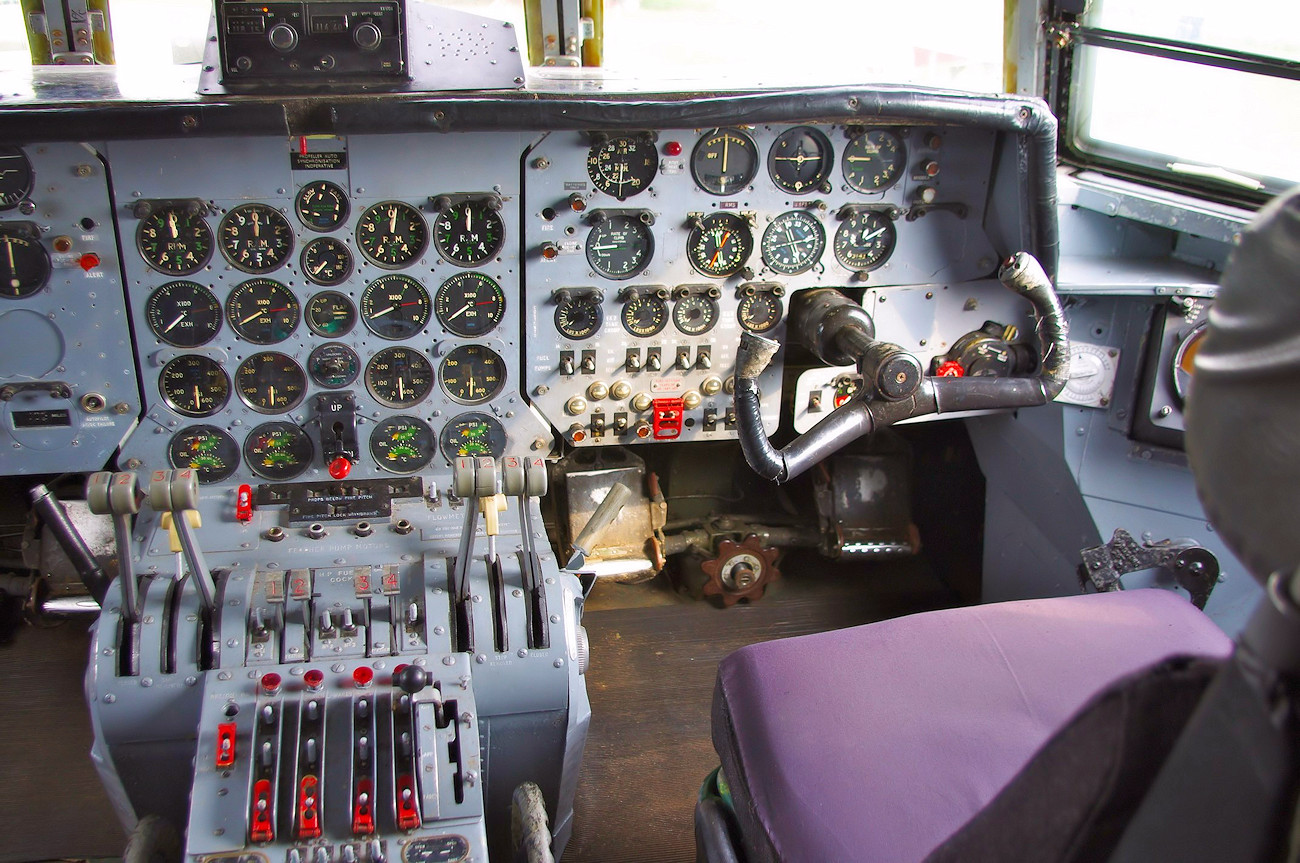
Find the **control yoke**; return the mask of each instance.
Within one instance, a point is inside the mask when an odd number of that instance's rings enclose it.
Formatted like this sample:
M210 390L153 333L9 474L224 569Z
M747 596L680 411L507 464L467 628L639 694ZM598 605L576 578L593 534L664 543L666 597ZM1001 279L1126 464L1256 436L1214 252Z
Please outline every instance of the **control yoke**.
M763 428L757 379L780 348L780 343L748 332L743 334L737 354L734 402L741 445L748 464L763 477L782 483L794 478L853 440L901 420L934 413L1015 408L1046 404L1059 394L1067 381L1069 368L1068 328L1059 299L1039 262L1027 252L1017 252L1002 263L998 276L1003 285L1026 298L1033 305L1040 348L1038 375L1034 377L927 377L919 360L899 346L876 339L874 323L866 311L833 288L816 289L805 293L791 315L790 332L828 365L856 364L864 382L860 391L810 430L779 450L767 440Z

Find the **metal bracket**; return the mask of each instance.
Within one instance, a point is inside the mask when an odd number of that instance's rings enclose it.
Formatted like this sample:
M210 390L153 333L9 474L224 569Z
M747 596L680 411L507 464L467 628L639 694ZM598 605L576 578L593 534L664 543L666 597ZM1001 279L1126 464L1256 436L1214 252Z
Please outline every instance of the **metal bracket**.
M1110 541L1103 545L1082 550L1082 576L1102 592L1122 590L1121 577L1126 574L1152 568L1163 568L1170 572L1180 586L1189 593L1192 603L1198 608L1203 610L1218 579L1220 568L1217 558L1211 551L1189 540L1164 540L1139 544L1130 533L1122 529L1116 529Z

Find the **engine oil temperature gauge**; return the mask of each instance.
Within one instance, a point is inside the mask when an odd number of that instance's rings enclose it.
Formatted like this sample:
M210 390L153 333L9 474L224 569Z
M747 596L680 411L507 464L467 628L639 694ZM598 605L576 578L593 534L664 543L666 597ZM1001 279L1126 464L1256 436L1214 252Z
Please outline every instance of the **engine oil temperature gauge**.
M1106 346L1072 341L1069 376L1064 388L1056 401L1088 407L1104 407L1111 402L1118 362L1118 350Z
M185 428L171 439L168 450L169 461L175 469L188 469L196 471L200 484L220 482L234 474L240 463L239 446L231 436L220 428L210 425L196 425Z
M430 462L435 451L434 434L427 424L415 417L402 415L388 418L377 425L370 437L370 449L372 457L382 469L399 474L408 474L420 470Z
M485 413L473 412L460 415L452 419L443 427L440 439L441 452L450 463L459 457L489 457L498 458L505 454L506 442L506 432L499 421Z
M250 469L260 477L274 481L285 481L295 478L305 471L311 462L314 452L313 444L304 431L295 424L287 422L270 422L257 427L248 434L243 447L245 458Z

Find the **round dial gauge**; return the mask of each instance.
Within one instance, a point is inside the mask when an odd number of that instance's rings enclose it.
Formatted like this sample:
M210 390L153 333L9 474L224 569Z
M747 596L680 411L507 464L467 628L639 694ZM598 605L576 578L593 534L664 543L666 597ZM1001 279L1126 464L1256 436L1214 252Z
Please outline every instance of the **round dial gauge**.
M775 272L787 275L795 275L812 269L819 261L825 249L826 241L825 231L820 221L805 211L797 210L780 214L772 221L764 232L760 246L763 259L768 268Z
M559 302L555 311L554 320L557 330L568 339L579 340L588 338L598 331L603 322L603 310L600 297L590 293L563 297Z
M401 274L378 278L364 289L360 302L360 313L364 324L376 335L389 340L401 340L412 336L424 329L430 318L431 300L425 288L413 278Z
M151 330L159 340L177 347L195 347L209 342L220 330L223 314L221 303L206 287L190 281L173 281L160 286L146 299L145 316Z
M222 220L219 227L221 252L231 265L246 272L258 274L273 271L286 262L293 248L294 236L288 221L282 213L266 204L252 203L235 207Z
M375 354L366 367L365 378L366 385L372 396L383 405L395 408L404 408L417 404L426 398L433 389L433 371L431 363L419 350L405 347L390 347Z
M482 345L463 345L453 350L442 360L439 370L440 382L447 395L455 401L465 404L477 404L488 401L503 389L506 379L505 363L497 353Z
M885 190L892 186L901 178L907 156L902 142L894 133L883 130L872 130L854 137L846 147L842 159L842 168L845 180L851 188L860 192L873 192Z
M817 129L805 126L790 129L781 134L774 142L768 156L768 170L774 184L783 190L795 194L807 194L822 188L833 168L833 148L827 136ZM829 185L824 190L829 192Z
M210 260L213 249L213 235L199 208L176 205L157 209L142 220L137 232L137 248L146 262L160 272L171 275L190 275L203 268Z
M460 457L489 457L498 458L504 455L507 441L506 433L501 423L488 414L473 412L457 416L445 424L440 435L440 449L449 463Z
M51 262L48 253L39 240L8 233L0 233L0 296L12 299L26 297L37 292L47 284L51 271Z
M337 229L346 219L349 213L349 205L346 193L341 187L329 181L319 180L304 185L299 191L295 199L295 209L298 217L305 226L314 231L327 232Z
M289 288L275 280L258 278L246 281L236 286L228 297L226 307L231 326L240 337L253 344L266 345L277 343L289 338L298 325L301 311L298 301Z
M1194 361L1207 333L1208 323L1203 322L1195 327L1180 344L1175 354L1172 368L1174 389L1179 400L1186 401L1194 376Z
M882 265L893 252L896 241L896 231L892 222L887 216L875 211L866 210L855 213L841 223L834 236L834 252L837 259L845 268L855 271L867 271Z
M248 357L239 366L236 372L236 387L241 399L252 409L261 413L281 413L292 409L300 403L305 393L306 376L303 370L291 357L275 352L263 352Z
M34 174L30 163L21 149L16 146L0 146L0 210L8 210L13 208L30 195L33 187Z
M587 237L586 253L589 264L599 274L610 279L620 280L632 278L646 269L653 255L654 241L650 228L638 216L622 213L615 213L594 226Z
M1069 375L1059 399L1068 403L1097 407L1105 406L1111 397L1117 365L1117 352L1112 348L1072 340L1070 344L1070 356Z
M688 294L675 301L673 312L673 322L682 333L689 335L700 335L712 329L718 319L718 304L708 296L701 294Z
M342 283L349 278L353 270L353 256L345 244L339 240L329 237L323 237L310 241L304 248L301 256L300 263L303 273L310 281L323 286L334 286Z
M742 298L737 308L737 317L741 326L748 331L761 334L773 329L780 322L783 312L782 300L770 292L759 292Z
M431 461L435 452L434 434L428 425L418 418L407 416L395 416L384 420L375 427L370 436L370 449L372 457L380 467L393 473L408 474L420 470Z
M644 338L656 335L664 329L669 318L666 302L655 294L638 294L629 298L624 304L621 315L622 323L626 331L633 335Z
M450 262L469 267L477 266L496 256L504 245L504 224L497 210L485 199L468 199L446 208L439 215L434 226L434 239L435 245L442 257Z
M744 266L753 250L753 239L747 220L734 213L716 212L703 217L691 230L688 236L688 256L694 269L706 276L724 278L739 272Z
M759 162L757 147L750 136L737 128L718 129L706 134L697 143L691 156L691 172L698 186L706 192L716 195L727 195L739 192L753 179L757 171Z
M588 175L596 188L620 200L624 200L646 189L656 176L658 165L657 151L654 142L647 136L616 136L591 148L587 160Z
M452 276L439 287L434 297L434 311L443 328L456 335L464 337L475 337L491 331L502 319L505 309L504 292L496 281L486 275L475 272L463 272Z
M412 263L422 256L428 244L428 230L423 217L417 209L409 204L397 201L386 201L372 206L365 211L358 222L356 234L359 248L372 263L387 269L399 269Z
M259 426L250 431L244 442L243 451L244 457L250 469L259 476L272 481L286 481L301 475L310 464L314 453L314 447L309 437L299 426L288 422L270 422Z
M165 404L176 412L189 417L204 417L213 415L225 407L230 395L230 382L225 372L217 361L202 355L183 355L166 362L160 374L160 388Z
M345 295L336 291L325 291L312 296L306 308L305 319L309 328L312 332L327 338L335 338L345 335L354 328L357 318L357 312L351 300Z
M337 389L350 385L358 377L360 370L360 361L356 353L346 345L339 343L329 343L317 346L309 356L307 362L307 370L311 380L320 386L331 389Z
M173 468L183 470L188 469L196 471L199 482L203 484L221 482L234 474L240 463L238 444L227 432L213 425L197 425L187 427L172 437L168 449L169 462Z

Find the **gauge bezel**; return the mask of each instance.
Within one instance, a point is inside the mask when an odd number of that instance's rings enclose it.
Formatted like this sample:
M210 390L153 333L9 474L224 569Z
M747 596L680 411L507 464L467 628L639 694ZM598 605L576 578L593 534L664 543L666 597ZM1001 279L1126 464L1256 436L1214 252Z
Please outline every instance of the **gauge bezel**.
M282 414L291 411L301 404L306 395L308 380L306 372L301 365L289 355L273 351L263 351L248 356L239 363L233 376L234 388L241 402L249 409L259 414L270 415ZM252 400L242 381L246 374L245 368L253 368L250 364L278 360L286 362L300 379L297 396L291 403L281 407L260 405ZM256 382L263 376L256 369L247 375Z
M375 353L366 364L364 379L367 390L373 399L380 404L393 409L406 409L414 406L425 400L432 392L435 385L434 367L428 357L421 351L413 347L399 345L387 347ZM379 389L375 379L376 365L382 361L392 362L391 358L400 354L406 354L422 363L426 379L422 388L403 399L390 397L391 392Z
M654 236L649 225L637 214L623 212L607 212L608 218L592 226L585 241L585 250L588 263L598 275L611 280L622 281L632 279L644 272L653 259L655 248ZM621 250L631 245L642 248L642 256L627 272L616 272L601 265L598 256L594 254L595 241L598 236L612 231L616 219L621 226L637 235L630 242L626 241L618 245Z
M600 331L604 322L603 297L589 293L573 295L557 304L554 314L554 324L557 331L568 340L575 341L583 341L590 338ZM594 319L589 331L583 332L566 329L564 322L566 310L574 309L581 305L586 305L594 310Z
M225 317L225 308L212 291L205 286L196 282L185 280L172 280L154 289L147 298L144 307L144 317L150 330L158 341L175 347L186 348L195 348L211 342L219 333ZM163 293L183 288L190 291L191 297L200 300L210 312L212 324L202 339L195 341L179 341L169 337L162 321L158 319L159 310L158 303ZM169 326L178 326L181 318L176 318Z
M249 431L244 440L241 450L245 463L250 471L261 478L274 482L283 482L291 480L303 474L310 467L315 455L315 446L307 432L295 423L279 420L261 424ZM288 431L295 444L300 446L305 445L305 453L301 453L298 461L289 471L281 473L259 465L253 457L253 445L258 436L271 431Z
M760 167L761 157L756 143L753 137L743 130L735 127L719 127L711 130L702 135L693 148L690 160L690 168L691 174L698 188L711 195L722 197L738 194L748 188L756 176ZM727 188L726 184L718 185L704 179L701 175L702 170L701 163L703 154L714 141L723 140L727 135L732 135L739 139L742 151L746 153L749 163L746 170L736 175L743 178L731 189Z
M505 362L501 355L487 345L479 344L464 344L455 348L442 358L438 366L437 379L440 390L447 398L459 404L468 405L479 405L490 401L504 391L508 378L508 370ZM454 359L459 360L463 357L479 351L486 353L491 358L486 361L496 364L499 368L497 385L484 396L477 398L470 398L459 394L447 384L447 372L449 363Z
M334 339L343 337L350 333L355 327L359 316L355 305L347 294L339 291L325 290L312 295L309 299L304 309L303 315L308 328L311 332L324 338ZM323 301L328 299L333 300L346 309L348 313L346 325L344 329L332 332L324 330L312 316L312 310L318 301Z
M286 285L276 280L263 277L256 277L239 283L232 288L225 305L227 319L233 331L242 339L251 344L262 346L278 344L291 338L301 322L302 308L294 292ZM269 335L250 329L249 324L262 315L240 318L241 313L236 311L240 304L242 295L251 292L257 287L265 285L270 286L273 293L281 293L287 298L280 301L289 303L284 308L271 313L291 312L288 328L278 337L274 329L275 318L269 316L265 324L258 323L259 328L266 328Z
M833 252L838 263L845 268L853 272L869 272L881 267L892 257L897 245L897 230L892 219L883 211L867 209L850 214L837 228L833 241ZM885 229L882 236L883 250L876 254L862 266L856 266L845 259L846 252L843 246L848 242L844 237L855 221L864 216L879 220Z
M658 174L659 164L657 144L646 135L618 135L591 146L588 151L587 164L588 176L596 189L621 201L625 200L648 189ZM631 178L634 182L632 191L622 194L615 190L620 184L609 178L602 165L602 161L609 164L619 155L617 151L619 144L628 144L624 154L629 170L633 167L631 159L642 158L642 169L648 168L648 174L639 170L632 173Z
M371 457L379 469L399 475L408 475L420 471L431 462L438 449L438 442L431 427L420 418L409 415L397 415L381 420L370 433L368 444ZM426 442L423 453L426 457L421 461L410 465L400 470L385 464L377 450L376 439L379 434L391 426L402 423L420 427L420 435Z
M506 307L506 298L503 288L495 279L481 272L475 271L462 271L451 276L440 285L433 297L433 311L441 327L454 335L464 338L479 338L493 331L504 318ZM488 285L493 297L494 306L486 310L489 323L484 329L473 329L461 326L459 322L453 322L453 318L461 314L465 308L453 312L446 307L450 292L462 282L470 281Z
M312 180L302 185L296 194L294 200L295 214L302 225L312 231L319 233L329 233L335 231L345 223L351 211L351 205L346 191L340 186L328 180ZM305 212L304 201L304 196L315 187L334 193L340 204L340 210L336 218L327 223L318 224L310 220Z
M758 246L764 264L769 270L784 275L797 275L810 271L819 265L826 248L827 240L826 231L820 220L805 210L791 210L776 215L765 229ZM778 263L769 257L768 245L770 236L774 236L778 227L789 221L811 225L814 230L815 250L804 263L793 266Z
M738 273L744 269L754 251L754 238L749 222L736 212L720 211L707 214L702 217L698 224L692 226L687 239L687 256L692 269L709 278L726 279ZM719 222L729 222L733 233L741 238L738 244L741 250L736 262L725 270L709 271L697 259L708 233L714 230L713 224Z
M227 431L217 426L208 424L197 424L182 428L170 438L167 450L168 463L176 470L195 470L199 483L203 485L222 482L234 475L239 469L241 462L241 446ZM178 464L175 447L183 437L206 434L221 438L223 448L227 448L228 464L225 471L214 475L205 476L203 468L188 464Z
M310 381L323 388L332 390L341 389L350 385L357 380L362 371L362 364L359 356L350 346L341 342L327 342L314 348L307 358L306 369ZM339 383L333 383L316 374L314 367L323 355L332 351L341 351L346 353L352 361L352 371L351 376Z
M305 278L314 284L326 287L334 287L342 284L350 278L355 269L355 259L347 245L339 239L334 237L318 237L304 244L299 260L299 265ZM333 251L342 253L345 263L339 276L332 279L324 279L320 277L321 268L313 271L309 263L317 249L329 246Z
M35 171L30 160L20 147L12 145L0 145L0 159L7 158L16 158L21 160L22 166L20 170L21 185L15 183L12 187L14 191L6 193L5 188L10 186L10 181L5 180L4 185L0 187L0 211L7 211L15 208L24 200L29 198L34 188L35 178Z
M284 266L291 259L295 243L294 231L287 217L278 209L270 204L251 202L231 208L220 221L218 227L219 247L223 257L234 268L250 274L259 275L270 273ZM232 235L237 243L241 238L241 227L234 222L245 214L254 212L264 212L268 218L267 224L276 236L267 248L271 263L260 266L242 262L236 259L239 249L231 247Z
M374 265L383 269L397 271L408 267L422 259L429 246L430 234L427 222L418 207L403 201L393 200L385 200L367 207L357 221L355 236L358 248L365 259ZM414 223L419 233L418 246L398 258L388 261L377 255L376 251L367 245L364 232L368 224L379 224L374 220L382 208L395 207L414 217Z
M479 198L464 198L439 212L433 222L433 242L438 253L446 262L465 267L479 267L489 262L500 254L505 244L505 222L500 212L490 206L487 200ZM495 222L496 235L495 240L482 255L456 255L449 249L444 241L451 237L444 237L441 229L443 221L448 219L451 212L463 207L471 208L471 213L476 209L487 223ZM458 220L451 220L452 225Z
M163 401L167 408L180 415L193 418L205 418L219 413L228 405L233 387L229 376L220 362L203 354L182 354L167 361L159 372L159 391ZM199 373L206 377L204 384L194 384L205 394L214 392L212 381L219 380L220 384L216 391L220 397L209 410L193 410L182 407L168 390L165 382L169 371L174 365L183 361L194 362L207 367ZM219 378L214 377L214 372L219 374Z
M841 169L845 182L852 190L866 194L886 191L896 185L903 178L907 161L907 153L906 144L901 135L889 129L867 129L851 138L841 154ZM860 142L871 139L872 136L886 136L895 143L896 153L889 168L891 172L878 183L867 183L867 176L855 176L860 172L850 168L851 160L862 157L854 152L861 148Z
M377 337L390 341L401 341L418 335L428 327L432 314L432 299L423 284L413 277L403 274L389 274L380 277L371 282L363 289L358 305L359 316L367 329ZM381 332L371 321L376 317L373 313L373 296L376 291L385 289L386 285L395 282L416 289L421 297L417 302L420 306L420 313L417 320L403 324L402 331L391 335Z
M48 286L52 273L52 260L48 251L37 237L22 236L19 232L12 230L0 230L0 239L21 243L35 250L38 254L33 254L31 261L26 263L37 265L36 279L19 280L17 289L10 283L9 287L14 293L0 293L6 299L16 300L33 296ZM12 244L8 247L12 252Z
M768 151L767 164L770 179L777 188L794 195L806 195L820 191L827 194L830 190L828 181L835 164L834 147L829 137L823 132L815 127L804 125L789 128L777 136ZM804 188L797 188L783 180L778 169L778 149L786 139L797 134L813 138L821 149L821 153L815 159L820 165L814 178Z
M751 333L760 334L769 332L777 327L782 321L784 314L784 305L781 298L769 291L760 291L742 297L737 306L737 321L741 328ZM776 311L775 316L767 326L759 328L746 323L747 308L760 300L774 304Z
M477 422L489 427L489 451L483 455L498 459L504 455L508 444L508 435L503 425L494 417L487 413L471 411L452 417L444 425L438 436L439 451L448 464L454 464L456 458L470 456L462 456L457 452L451 452L449 436L458 423Z
M146 263L154 270L169 276L180 276L193 275L206 267L210 262L215 249L216 241L211 227L207 222L205 214L201 208L192 213L187 213L188 205L182 204L173 204L157 208L141 219L136 231L136 249ZM201 247L195 264L182 268L168 268L145 251L145 231L152 223L157 222L160 228L165 214L173 212L179 216L194 220L189 242L198 241Z

